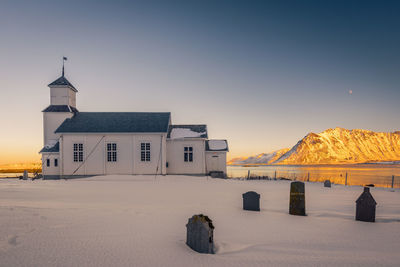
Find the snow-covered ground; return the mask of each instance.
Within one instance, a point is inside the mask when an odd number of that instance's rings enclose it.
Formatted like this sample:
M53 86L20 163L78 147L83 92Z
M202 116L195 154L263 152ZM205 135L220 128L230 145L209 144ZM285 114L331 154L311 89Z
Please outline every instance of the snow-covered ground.
M398 266L400 259L400 189L393 192L384 188L372 188L371 192L378 203L376 223L354 221L355 201L362 191L361 187L346 187L334 184L332 188L324 188L321 183L306 183L306 217L288 215L289 189L290 181L247 181L212 179L204 177L176 176L157 177L151 176L100 176L95 178L53 181L25 181L5 179L0 180L0 266L301 266L379 266ZM193 215L200 213L208 215L215 225L214 237L217 251L214 255L198 254L185 245L187 219ZM251 190L261 193L261 212L242 211L242 193Z

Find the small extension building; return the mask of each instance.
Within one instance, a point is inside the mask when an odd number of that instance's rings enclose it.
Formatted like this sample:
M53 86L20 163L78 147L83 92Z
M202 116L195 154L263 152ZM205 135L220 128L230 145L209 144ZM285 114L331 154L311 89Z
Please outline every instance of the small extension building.
M44 147L40 152L42 156L42 170L44 179L52 179L115 174L128 174L132 175L141 174L176 174L205 175L215 172L226 175L226 154L228 150L227 140L208 140L207 125L173 125L171 119L171 113L167 112L80 112L76 107L76 97L77 89L64 77L64 68L62 76L48 85L50 89L50 106L43 110L43 121Z

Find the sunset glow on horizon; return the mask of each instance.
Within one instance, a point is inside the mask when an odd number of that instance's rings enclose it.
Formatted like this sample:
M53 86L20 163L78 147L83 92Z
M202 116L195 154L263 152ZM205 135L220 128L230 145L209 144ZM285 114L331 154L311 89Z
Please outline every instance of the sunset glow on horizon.
M229 144L228 160L238 157L255 155L291 147L310 132L318 133L330 128L363 129L379 132L399 132L400 96L400 60L399 3L370 1L254 1L250 4L244 1L186 1L170 3L163 1L116 2L98 1L4 1L0 10L1 57L0 68L1 123L0 140L0 166L18 163L40 163L40 151L43 146L43 130L42 111L51 103L48 84L60 77L63 56L69 57L65 67L66 77L77 89L77 107L79 111L94 111L171 112L173 124L207 124L209 136L216 139L227 139Z

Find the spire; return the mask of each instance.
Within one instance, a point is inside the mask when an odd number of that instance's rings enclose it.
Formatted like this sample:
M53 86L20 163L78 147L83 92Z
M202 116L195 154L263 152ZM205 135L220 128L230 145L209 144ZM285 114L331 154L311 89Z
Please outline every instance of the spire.
M62 73L62 77L64 77L64 63L67 59L68 58L63 56L63 60Z

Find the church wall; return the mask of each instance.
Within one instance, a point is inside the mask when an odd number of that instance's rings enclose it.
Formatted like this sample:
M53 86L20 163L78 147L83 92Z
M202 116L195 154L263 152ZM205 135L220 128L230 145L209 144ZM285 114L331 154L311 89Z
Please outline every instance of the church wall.
M43 112L43 118L44 140L44 145L53 145L56 143L60 136L60 134L58 134L54 133L56 129L60 126L65 119L73 117L73 113L65 112Z
M49 176L54 177L59 176L60 172L60 160L59 153L42 153L42 173L44 177L45 178ZM58 161L58 166L55 166L55 159L59 160ZM47 160L49 160L50 165L48 168L47 165Z
M69 101L68 101L70 106L76 107L76 92L72 91L74 90L69 90Z
M226 175L226 152L216 151L215 152L207 151L206 154L206 172L208 173L211 171L221 171L225 173Z
M205 174L205 141L201 139L174 139L172 140L167 140L167 160L168 164L167 173L170 174ZM184 162L184 147L193 147L193 162Z
M165 172L165 163L166 159L165 154L165 134L73 134L64 134L62 139L63 175L94 175L117 174L155 174L158 165L158 173ZM73 162L73 143L82 143L84 146L84 154L85 162ZM107 162L106 146L108 142L117 144L117 162ZM150 142L150 148L151 156L149 162L141 162L140 148L141 142ZM160 158L160 143L163 151L161 151L162 158ZM74 173L77 168L78 170Z
M76 93L74 91L67 87L51 87L50 91L51 101L51 105L71 105L75 107L75 103L71 103L75 101L75 97Z

